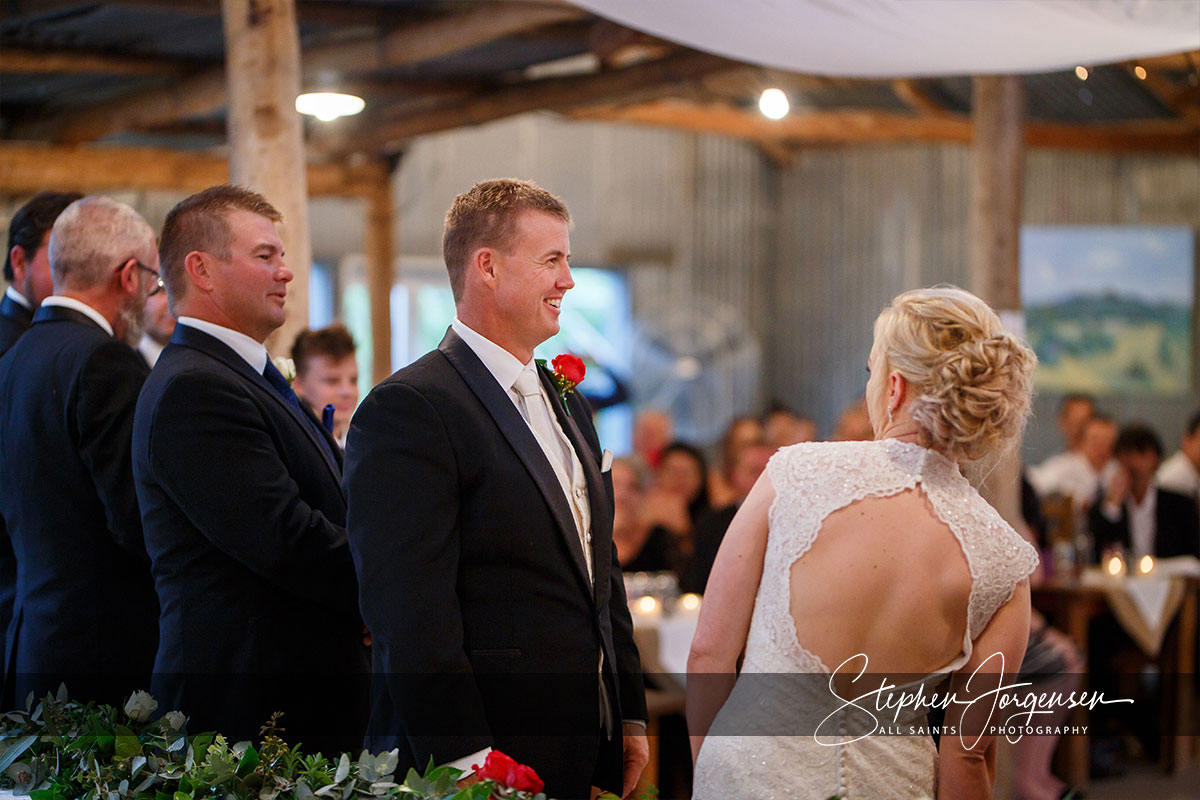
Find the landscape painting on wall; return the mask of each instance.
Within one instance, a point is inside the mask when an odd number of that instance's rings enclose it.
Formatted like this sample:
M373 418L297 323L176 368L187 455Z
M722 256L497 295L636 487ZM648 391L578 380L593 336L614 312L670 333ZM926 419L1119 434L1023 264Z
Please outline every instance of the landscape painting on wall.
M1184 227L1119 226L1024 226L1021 235L1021 293L1028 339L1040 359L1035 378L1040 392L1084 392L1098 395L1129 394L1180 395L1190 390L1192 370L1192 323L1196 261L1194 229Z

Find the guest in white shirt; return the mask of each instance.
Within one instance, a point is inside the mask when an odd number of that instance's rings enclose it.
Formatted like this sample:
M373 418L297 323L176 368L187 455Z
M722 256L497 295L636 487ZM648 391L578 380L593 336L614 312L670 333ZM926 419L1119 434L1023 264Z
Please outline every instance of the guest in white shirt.
M1157 482L1160 487L1196 498L1200 489L1200 410L1191 416L1181 439L1180 450L1164 461L1157 474Z
M142 317L142 334L136 348L150 367L153 367L162 351L169 342L177 321L168 308L167 294L160 290L148 298Z
M1082 429L1077 450L1058 455L1029 470L1028 478L1040 497L1058 494L1071 497L1077 507L1084 508L1090 505L1100 490L1109 488L1118 466L1112 455L1118 431L1115 420L1099 413L1085 422Z
M1200 524L1195 501L1191 498L1156 486L1155 475L1162 458L1162 445L1156 433L1146 425L1132 423L1121 430L1115 447L1119 470L1103 498L1089 513L1089 526L1095 540L1095 555L1097 559L1109 548L1118 547L1127 551L1131 562L1148 555L1159 558L1187 555L1200 556Z

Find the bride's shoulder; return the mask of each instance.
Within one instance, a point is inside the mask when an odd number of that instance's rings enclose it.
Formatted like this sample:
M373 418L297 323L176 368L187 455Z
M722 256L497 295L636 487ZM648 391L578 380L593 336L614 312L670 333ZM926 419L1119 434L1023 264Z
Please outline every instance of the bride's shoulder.
M774 454L768 463L768 471L774 481L801 473L824 472L849 466L860 465L879 449L879 443L868 441L839 441L835 442L807 442L782 447Z

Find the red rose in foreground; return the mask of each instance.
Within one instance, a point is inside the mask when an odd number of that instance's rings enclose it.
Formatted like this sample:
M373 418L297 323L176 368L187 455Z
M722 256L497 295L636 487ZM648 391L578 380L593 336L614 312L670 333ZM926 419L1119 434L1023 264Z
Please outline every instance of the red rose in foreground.
M555 373L560 375L575 386L584 380L586 370L584 362L579 358L570 354L562 354L552 359L552 365Z
M534 794L542 791L544 784L533 769L527 766L518 764L514 759L497 750L492 750L486 758L483 766L473 765L477 777L481 780L492 780L509 788Z

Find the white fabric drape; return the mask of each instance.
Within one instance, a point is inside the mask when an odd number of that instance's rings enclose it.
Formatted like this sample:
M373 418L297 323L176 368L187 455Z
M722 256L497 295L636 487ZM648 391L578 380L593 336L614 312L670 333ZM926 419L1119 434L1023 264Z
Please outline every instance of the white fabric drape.
M1044 72L1200 48L1200 0L572 0L576 5L627 26L698 49L739 60L804 73L857 77L922 76Z

